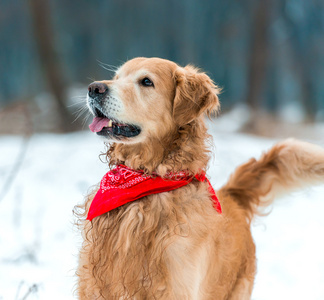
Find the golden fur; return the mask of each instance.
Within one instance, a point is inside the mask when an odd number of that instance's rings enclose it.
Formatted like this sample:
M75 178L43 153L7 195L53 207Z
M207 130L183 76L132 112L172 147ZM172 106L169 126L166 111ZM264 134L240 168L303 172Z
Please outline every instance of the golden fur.
M260 205L269 203L278 192L297 187L304 183L311 183L324 178L324 150L308 143L289 140L275 146L258 160L253 159L238 168L224 187L216 192L224 212L220 215L212 206L206 183L194 181L189 185L170 192L151 195L125 205L89 221L84 221L96 189L88 196L80 215L84 243L80 252L78 292L79 299L208 299L212 300L231 299L250 299L255 273L255 249L250 230L250 222ZM204 114L210 114L219 107L218 88L207 75L190 66L183 68L170 61L154 58L136 58L120 67L112 81L104 81L123 104L123 109L119 116L125 121L140 125L143 130L139 137L122 141L111 141L107 154L110 166L122 163L134 169L143 169L148 173L156 172L162 176L169 172L187 170L194 174L207 168L209 157L209 137L204 121ZM137 85L137 79L144 75L154 79L155 88L144 88Z

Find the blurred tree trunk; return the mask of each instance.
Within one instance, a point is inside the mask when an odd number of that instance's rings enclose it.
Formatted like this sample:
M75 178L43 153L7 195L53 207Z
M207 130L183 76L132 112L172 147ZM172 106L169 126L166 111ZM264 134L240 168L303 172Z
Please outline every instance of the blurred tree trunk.
M254 112L255 111L259 110L261 105L262 95L263 90L268 58L268 29L270 17L270 12L271 4L270 0L253 1L256 6L254 15L254 19L252 23L253 28L252 29L250 55L250 66L248 82L248 88L246 102L251 108Z
M78 127L72 115L68 110L66 106L66 85L59 59L55 50L54 33L51 22L51 10L48 0L29 0L29 5L32 17L34 33L37 47L40 59L48 87L53 95L56 102L60 117L59 124L61 131L65 132L70 131Z
M299 84L301 91L301 103L303 107L306 119L304 120L310 122L315 122L316 106L313 85L312 73L315 72L317 66L318 60L314 59L315 52L314 51L314 43L311 42L316 29L321 22L320 20L316 19L316 13L314 12L308 23L303 16L300 20L293 19L284 12L283 15L285 21L291 33L290 39L291 43L291 53L294 63L294 69L297 74L297 78L299 79ZM306 5L313 6L314 3L305 2Z

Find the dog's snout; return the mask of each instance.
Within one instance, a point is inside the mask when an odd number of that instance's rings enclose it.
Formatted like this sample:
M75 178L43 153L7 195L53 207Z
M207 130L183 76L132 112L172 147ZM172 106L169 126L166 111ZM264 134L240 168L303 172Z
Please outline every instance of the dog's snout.
M108 85L104 83L100 82L92 82L88 87L88 93L91 98L94 98L101 99L107 94L108 90Z

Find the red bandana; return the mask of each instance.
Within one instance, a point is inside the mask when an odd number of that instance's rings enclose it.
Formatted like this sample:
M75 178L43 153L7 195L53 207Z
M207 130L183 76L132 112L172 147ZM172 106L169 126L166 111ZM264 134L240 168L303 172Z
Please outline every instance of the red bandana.
M105 174L100 184L100 187L91 204L88 214L87 219L91 221L93 218L110 211L129 202L133 201L148 195L174 190L190 183L194 178L201 182L206 181L209 185L209 190L215 209L220 213L222 212L221 207L214 190L204 173L191 177L184 171L177 173L171 173L164 178L157 175L147 175L142 171L137 171L122 165L118 165L117 167Z

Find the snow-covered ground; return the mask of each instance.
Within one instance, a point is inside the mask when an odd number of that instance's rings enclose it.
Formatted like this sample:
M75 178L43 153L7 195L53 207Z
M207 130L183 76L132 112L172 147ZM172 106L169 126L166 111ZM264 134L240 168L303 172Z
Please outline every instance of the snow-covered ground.
M74 205L81 202L89 187L98 182L107 169L106 165L100 162L98 155L104 150L103 141L89 132L61 135L35 135L27 142L20 137L0 136L0 300L65 299L74 299L73 291L76 280L74 274L77 263L78 248L81 242L72 212ZM324 300L324 185L301 191L275 202L269 216L258 218L253 225L253 235L257 246L258 270L253 296L257 300L303 299ZM214 137L214 157L208 173L214 187L221 187L235 167L252 156L258 156L276 141L235 133L219 133L216 125L212 126L210 131ZM23 160L18 170L15 166L20 164L16 159L25 153ZM324 139L318 143L324 143Z

